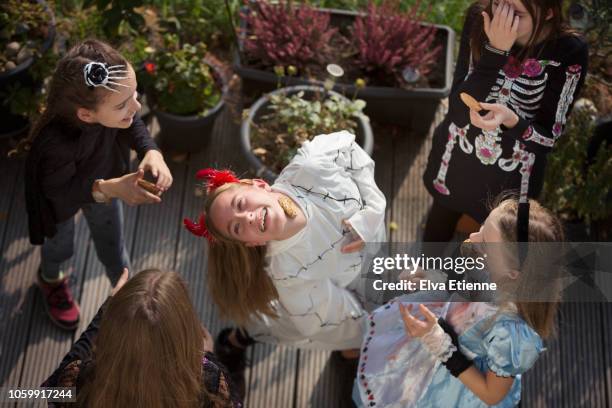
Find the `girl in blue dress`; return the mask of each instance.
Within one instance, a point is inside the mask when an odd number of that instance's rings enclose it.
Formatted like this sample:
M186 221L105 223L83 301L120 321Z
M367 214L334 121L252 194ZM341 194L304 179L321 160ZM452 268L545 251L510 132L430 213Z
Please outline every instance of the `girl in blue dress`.
M563 229L558 219L536 202L531 201L527 217L523 222L518 199L506 199L492 211L479 231L470 235L471 247L479 247L478 253L487 255L487 270L490 282L496 282L498 287L492 302L467 302L451 297L449 301L438 303L418 303L428 294L421 292L400 297L372 312L368 318L368 331L363 342L353 398L358 407L514 407L519 403L521 396L521 375L532 367L544 349L543 340L553 333L560 289L559 280L543 265L549 252L540 249L563 240ZM537 249L521 254L515 243L523 240L540 243ZM521 239L524 222L528 239ZM541 296L536 301L528 296L536 293ZM520 293L520 298L508 297L512 293ZM516 250L508 252L508 246ZM538 284L543 279L548 283Z

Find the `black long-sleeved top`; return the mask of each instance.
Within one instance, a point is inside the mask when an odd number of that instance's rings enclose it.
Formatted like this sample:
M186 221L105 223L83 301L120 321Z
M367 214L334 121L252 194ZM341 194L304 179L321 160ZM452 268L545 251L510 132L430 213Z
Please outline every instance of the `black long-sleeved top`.
M472 8L466 18L446 117L435 131L427 166L423 179L426 187L437 202L455 211L468 214L482 224L489 213L487 204L501 192L518 191L530 197L537 197L542 189L547 156L561 132L586 75L588 52L586 43L577 35L565 34L556 39L537 44L533 55L520 64L515 58L521 47L515 44L509 56L487 45L483 47L480 59L476 64L471 64L470 31L477 19L482 17L476 8ZM504 104L519 116L519 123L511 129L486 132L470 124L469 109L458 97L464 91L479 101Z
M56 224L69 219L85 204L94 202L91 192L94 180L114 178L126 174L129 168L129 148L136 150L139 160L143 158L147 151L157 148L144 123L139 117L135 117L131 126L126 129L109 128L98 124L93 125L85 124L74 126L58 120L53 121L43 128L39 135L35 138L26 161L25 181L26 205L28 216L30 240L32 244L39 245L43 243L45 237L53 237L56 232Z
M57 369L42 383L41 387L75 387L77 395L79 390L91 377L95 368L93 350L102 320L107 309L107 305L111 298L108 298L98 311L87 328L61 361ZM216 358L212 352L206 352L202 359L202 387L231 407L238 408L243 406L236 387L234 386L226 369ZM217 406L203 394L199 405L204 408ZM49 407L75 406L71 403L49 403Z

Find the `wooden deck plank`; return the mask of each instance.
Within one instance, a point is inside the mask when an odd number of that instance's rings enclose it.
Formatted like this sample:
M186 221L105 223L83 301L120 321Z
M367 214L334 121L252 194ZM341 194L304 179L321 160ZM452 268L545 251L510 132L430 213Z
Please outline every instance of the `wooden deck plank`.
M434 130L443 119L446 105L442 103L438 109L428 135L409 133L395 138L393 151L394 155L392 211L394 219L398 226L392 237L392 242L403 243L415 242L422 237L423 228L432 199L423 184L422 175L426 166Z
M603 336L602 340L604 353L603 357L604 373L606 385L606 406L612 406L612 303L601 303L602 313L602 318L603 326L602 328Z
M0 148L0 249L3 245L6 231L9 219L10 210L14 200L16 184L20 181L17 176L23 164L21 161L7 159L6 156L5 149Z
M566 407L606 407L605 394L605 382L602 345L603 332L602 334L603 323L600 305L596 303L570 303L562 305L562 315L560 335L563 375L564 403Z
M245 405L254 408L281 407L289 407L293 406L296 369L297 352L295 348L258 343L251 348L251 364L247 379L248 383L248 391Z
M23 189L23 183L18 182L13 197L13 203L6 227L0 262L0 268L2 280L0 300L0 331L1 335L0 344L0 384L14 386L19 385L28 344L27 340L32 321L32 314L35 298L38 294L35 287L35 274L25 271L35 271L38 266L39 258L39 250L30 245L28 236ZM19 181L23 179L23 169L12 175Z

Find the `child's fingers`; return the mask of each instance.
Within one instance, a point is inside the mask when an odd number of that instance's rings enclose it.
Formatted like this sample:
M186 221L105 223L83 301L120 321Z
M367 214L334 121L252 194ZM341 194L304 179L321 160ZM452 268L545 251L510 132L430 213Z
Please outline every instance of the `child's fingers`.
M484 30L486 35L490 38L490 29L491 21L490 17L487 12L482 11L484 12L482 12L484 26Z
M471 109L469 113L470 117L470 120L473 125L479 127L481 127L481 121L482 123L481 117L478 113L472 110Z
M419 308L421 312L430 323L434 323L438 321L436 315L428 308L423 304L419 304Z
M141 203L157 203L161 202L161 198L160 197L149 192L139 187L141 191L139 199L139 202L141 199Z
M499 104L494 104L482 102L479 104L483 107L482 108L486 110L495 112L499 112L503 109L501 105Z
M499 28L505 28L506 22L508 18L508 16L510 12L510 6L508 3L504 3L503 9L502 10L502 14L500 15Z
M511 5L510 7L509 5L508 14L504 22L504 29L507 31L511 30L515 14L514 8Z
M348 253L360 250L364 245L365 244L363 240L359 239L352 242L348 244L341 248L341 252L344 253Z
M518 29L520 21L520 17L517 15L515 15L514 18L511 30L512 33L516 34L518 31Z
M409 333L409 334L413 335L415 329L414 324L414 319L404 305L400 304L399 309L400 309L400 313L406 329Z

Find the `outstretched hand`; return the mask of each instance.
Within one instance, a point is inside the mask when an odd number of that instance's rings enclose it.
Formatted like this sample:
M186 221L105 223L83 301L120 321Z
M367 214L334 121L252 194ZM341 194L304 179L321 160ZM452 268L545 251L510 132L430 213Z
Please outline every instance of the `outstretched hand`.
M421 320L415 317L411 314L412 308L412 304L406 305L399 303L399 308L404 324L405 328L409 335L420 338L430 331L437 322L438 319L435 314L428 309L425 305L419 303L419 309L422 315L425 316L426 320Z

